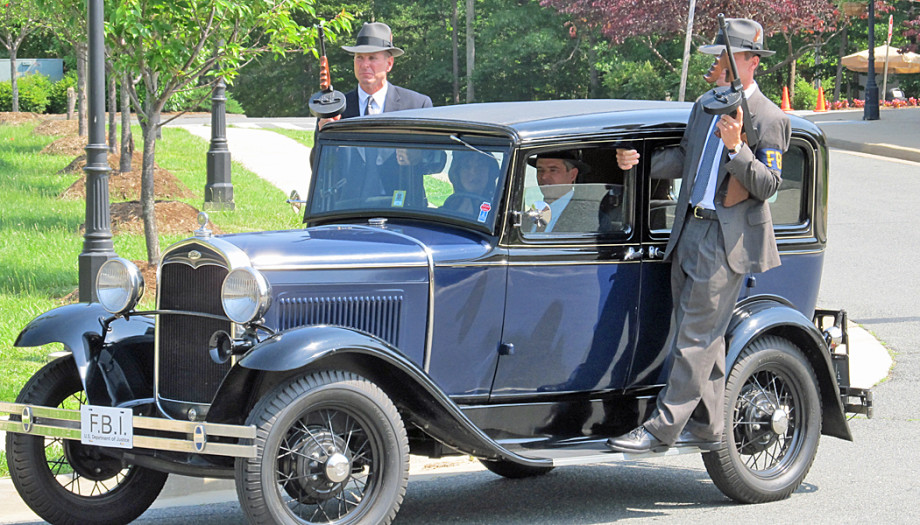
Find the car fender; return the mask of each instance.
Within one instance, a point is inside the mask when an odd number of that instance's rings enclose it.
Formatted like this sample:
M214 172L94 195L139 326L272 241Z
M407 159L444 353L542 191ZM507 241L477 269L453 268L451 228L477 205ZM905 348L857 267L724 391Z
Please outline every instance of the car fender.
M847 423L831 357L823 336L814 323L783 298L772 296L756 296L744 300L736 306L726 335L727 343L726 367L729 371L744 348L758 338L769 335L774 335L787 339L801 349L815 372L822 401L822 434L852 441L852 436Z
M114 319L106 326L106 320L113 316L98 303L77 303L59 307L44 313L30 321L17 337L14 347L33 347L60 342L73 357L90 404L115 405L138 397L134 392L138 385L130 385L125 372L134 379L133 372L144 373L144 369L152 367L154 339L154 320L141 316ZM131 351L117 352L119 348L131 346ZM145 395L151 384L141 388Z
M254 346L232 369L219 389L208 415L209 422L245 420L246 414L239 414L241 407L251 407L271 390L293 378L308 374L312 371L333 369L354 372L379 386L398 407L403 418L447 446L484 459L502 459L534 467L552 466L551 461L526 458L509 451L493 440L474 424L452 400L441 390L421 368L389 344L367 333L336 326L308 326L281 332Z

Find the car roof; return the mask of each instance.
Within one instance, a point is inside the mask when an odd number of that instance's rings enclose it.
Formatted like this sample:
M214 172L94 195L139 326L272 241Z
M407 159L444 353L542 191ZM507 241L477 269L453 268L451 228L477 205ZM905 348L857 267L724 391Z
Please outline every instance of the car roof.
M517 141L524 142L591 135L618 130L629 131L649 131L684 130L693 103L667 101L607 99L577 99L542 101L504 102L461 104L399 111L332 122L323 130L349 132L378 132L383 128L446 130L511 136ZM814 132L812 123L793 116L793 128Z

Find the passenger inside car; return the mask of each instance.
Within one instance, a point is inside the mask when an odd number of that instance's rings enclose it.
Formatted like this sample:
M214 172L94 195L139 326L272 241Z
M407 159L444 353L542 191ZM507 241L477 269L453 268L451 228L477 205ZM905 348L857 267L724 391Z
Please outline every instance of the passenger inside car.
M478 217L479 222L484 222L486 216L493 206L491 202L500 172L498 162L491 154L475 151L454 152L448 174L449 180L453 186L454 193L447 197L441 208L461 215Z

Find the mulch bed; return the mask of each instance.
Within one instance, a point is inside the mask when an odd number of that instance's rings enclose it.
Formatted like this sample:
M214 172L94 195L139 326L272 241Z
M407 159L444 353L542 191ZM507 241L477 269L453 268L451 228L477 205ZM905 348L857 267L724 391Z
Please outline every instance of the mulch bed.
M67 135L45 146L40 152L40 154L70 156L77 156L85 154L85 149L88 143L88 138L75 135Z
M78 122L76 119L70 120L65 120L53 119L51 120L45 120L34 129L32 133L38 135L50 136L71 135L76 135L78 132Z
M0 125L4 124L17 125L39 119L39 115L31 112L0 112Z
M136 150L132 156L132 171L124 173L117 172L120 161L120 154L108 154L108 165L114 169L109 175L109 186L110 200L140 200L142 161L142 154ZM157 198L166 199L190 199L198 196L170 172L155 165L154 170L154 194ZM69 199L85 199L85 174L62 193L62 198ZM61 171L65 173L81 173L86 163L85 155L77 158Z

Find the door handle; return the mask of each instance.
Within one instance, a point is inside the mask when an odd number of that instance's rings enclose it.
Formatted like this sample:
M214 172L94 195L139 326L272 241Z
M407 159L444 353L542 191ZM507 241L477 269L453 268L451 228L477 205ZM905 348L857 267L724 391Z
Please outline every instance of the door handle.
M630 246L626 251L623 256L623 261L629 261L641 259L643 253L643 249L637 250Z

